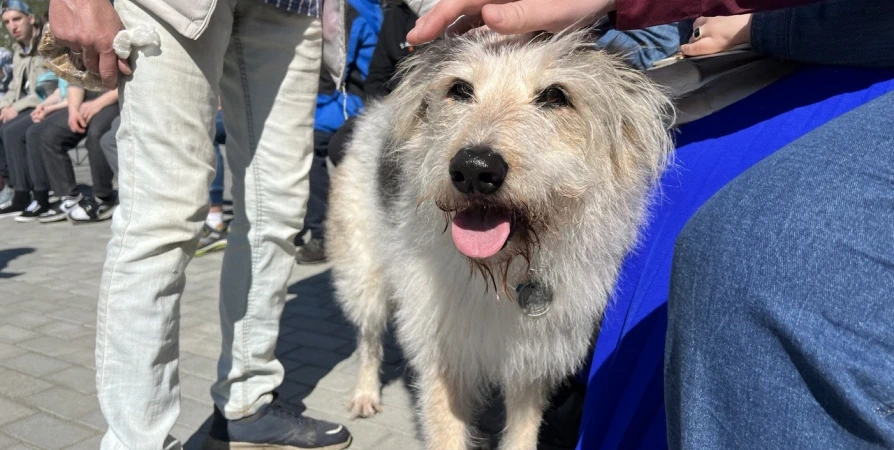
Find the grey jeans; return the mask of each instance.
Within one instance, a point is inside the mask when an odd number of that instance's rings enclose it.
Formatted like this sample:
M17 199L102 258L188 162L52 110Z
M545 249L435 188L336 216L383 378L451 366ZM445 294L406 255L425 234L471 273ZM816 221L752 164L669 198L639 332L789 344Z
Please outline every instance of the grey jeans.
M123 101L117 141L120 206L114 215L99 297L96 358L98 398L109 429L102 442L103 450L179 448L181 444L168 437L180 413L179 364L181 333L179 319L186 267L194 254L208 208L209 185L216 169L212 140L218 95L222 100L228 139L226 148L233 179L234 216L224 258L219 307L223 342L212 398L230 420L250 415L272 400L272 392L283 381L284 369L274 354L294 253L293 240L301 226L308 195L308 173L312 158L312 129L322 50L321 21L290 13L256 0L219 0L206 31L197 41L184 38L130 0L119 0L114 3L126 28L146 26L159 33L162 47L132 55L134 75L120 86Z
M120 115L114 119L110 128L100 139L100 145L101 149L113 171L117 176L118 168L118 155L116 135L120 126Z

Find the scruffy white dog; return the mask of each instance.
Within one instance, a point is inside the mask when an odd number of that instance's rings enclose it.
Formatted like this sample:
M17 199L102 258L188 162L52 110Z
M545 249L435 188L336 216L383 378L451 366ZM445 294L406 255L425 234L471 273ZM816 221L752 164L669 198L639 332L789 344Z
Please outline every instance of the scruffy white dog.
M434 43L403 64L403 82L385 101L371 107L359 122L348 151L333 180L327 242L339 304L359 330L359 378L350 408L355 416L369 416L380 410L381 339L390 313L395 314L397 337L418 377L421 422L428 448L441 450L465 449L473 443L471 419L489 388L501 388L508 416L501 449L535 450L542 413L552 389L581 367L626 253L633 247L653 189L669 155L672 107L668 99L642 75L594 46L584 33L502 37L487 31Z

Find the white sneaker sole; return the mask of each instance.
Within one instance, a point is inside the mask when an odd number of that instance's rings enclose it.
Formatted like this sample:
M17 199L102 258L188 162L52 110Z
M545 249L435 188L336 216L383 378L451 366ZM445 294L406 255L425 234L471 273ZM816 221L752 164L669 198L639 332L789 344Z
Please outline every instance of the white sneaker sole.
M205 440L202 446L202 450L293 450L342 450L348 448L352 442L352 436L346 442L322 447L300 447L284 445L266 444L242 443L220 441L209 436Z

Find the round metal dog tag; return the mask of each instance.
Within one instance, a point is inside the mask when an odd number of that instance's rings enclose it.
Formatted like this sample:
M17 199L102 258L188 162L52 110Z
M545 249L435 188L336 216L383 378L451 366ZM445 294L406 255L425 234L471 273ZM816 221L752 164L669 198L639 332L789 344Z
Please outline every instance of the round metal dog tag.
M530 317L537 317L543 315L550 309L553 293L549 288L535 281L519 285L517 289L518 293L517 300L519 306L526 315Z

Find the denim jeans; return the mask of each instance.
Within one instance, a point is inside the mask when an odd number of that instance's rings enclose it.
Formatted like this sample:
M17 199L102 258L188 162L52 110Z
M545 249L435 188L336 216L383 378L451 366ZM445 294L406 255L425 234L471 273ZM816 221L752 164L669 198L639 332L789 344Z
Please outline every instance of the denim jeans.
M675 449L831 449L894 448L894 157L894 94L889 93L820 127L754 166L712 197L689 222L677 240L671 282L665 377L669 446Z
M215 121L215 133L213 143L216 160L216 164L215 175L210 186L210 204L218 206L223 204L223 200L225 185L225 174L224 159L221 153L220 146L226 144L226 134L224 126L222 112L218 111Z
M125 28L148 27L159 33L161 47L142 49L130 58L135 73L119 86L123 101L117 141L120 206L115 213L99 295L96 361L98 399L109 428L102 442L102 450L180 448L181 444L168 437L180 413L179 362L179 315L187 265L194 254L208 210L209 188L215 169L212 130L220 96L228 135L226 150L231 173L234 214L223 263L219 309L223 342L218 367L218 379L210 391L217 406L229 420L246 417L273 400L272 391L282 383L285 370L274 354L295 248L292 242L302 223L308 195L308 174L312 157L312 129L321 58L321 21L287 12L258 0L219 0L204 33L194 41L180 35L131 0L114 2Z

